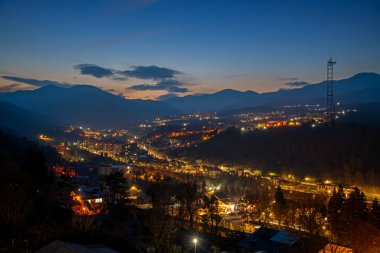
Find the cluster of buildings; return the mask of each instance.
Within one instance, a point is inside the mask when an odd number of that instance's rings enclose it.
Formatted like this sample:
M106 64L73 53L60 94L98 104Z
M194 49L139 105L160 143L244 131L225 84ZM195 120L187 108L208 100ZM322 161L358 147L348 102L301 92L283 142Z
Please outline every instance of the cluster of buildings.
M52 169L54 169L55 174L61 177L75 177L77 175L77 171L72 167L62 166L56 166Z
M134 141L124 141L126 142L118 141L102 141L90 139L87 139L79 144L79 148L101 156L110 158L118 161L127 162L131 161L132 162L138 160L139 158L143 158L147 157L147 151L140 149Z
M288 115L282 111L277 111L262 115L258 116L256 114L244 114L238 115L241 117L239 126L242 132L252 131L256 129L265 130L270 128L287 127L294 127L301 126L305 124L309 124L313 127L317 126L317 125L325 123L325 118L319 113L307 113L301 116L297 115Z
M83 215L94 215L103 213L105 210L105 206L104 193L98 187L92 186L81 185L77 190L72 191L70 195L75 203L72 207L72 209L76 214Z
M285 176L281 176L273 172L269 172L266 174L263 173L263 170L259 169L248 168L242 167L236 167L229 165L222 165L218 167L221 171L231 174L243 177L253 177L257 178L266 179L269 183L275 187L280 186L283 190L288 191L300 192L304 193L313 194L319 194L330 195L335 191L333 190L338 190L339 185L331 180L321 180L316 178L308 177L301 179L296 178L296 176L292 174L288 174ZM349 185L343 184L343 190L346 195L353 191L354 187Z

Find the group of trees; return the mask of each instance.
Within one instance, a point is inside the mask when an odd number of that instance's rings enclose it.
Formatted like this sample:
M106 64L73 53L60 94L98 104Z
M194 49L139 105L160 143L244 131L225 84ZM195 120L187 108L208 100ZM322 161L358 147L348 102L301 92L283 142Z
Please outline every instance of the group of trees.
M269 190L265 187L262 189L253 195L247 194L248 208L244 209L245 214L244 214L248 221L256 222L260 222L265 226L274 226L269 223L271 221L276 222L279 229L287 228L293 230L298 230L307 231L311 234L317 236L323 236L324 216L325 212L324 203L327 200L322 196L315 196L315 198L303 197L295 195L290 198L286 198L285 194L281 188Z
M217 198L213 195L211 196L203 196L204 212L205 213L202 217L202 223L203 231L206 232L210 232L216 234L218 234L219 229L222 218L219 214L219 207Z
M131 246L125 238L121 238L124 233L114 232L120 228L120 221L113 223L113 219L101 220L91 216L75 215L70 208L70 192L73 186L68 178L59 179L54 177L51 166L62 162L58 153L52 148L43 146L31 141L4 133L0 131L0 240L1 250L5 248L11 252L23 252L38 249L55 240L71 241L85 244L90 243L100 243L109 244L116 249L130 252Z
M364 193L359 190L359 188L354 188L347 196L344 190L341 184L337 191L333 192L332 196L328 199L318 197L309 199L285 199L284 193L280 187L276 189L273 200L269 206L273 214L271 218L277 220L281 229L286 228L296 231L301 230L306 233L322 240L327 240L352 247L359 252L374 252L370 251L380 247L380 206L376 199L371 203L367 202Z
M334 191L331 197L316 195L314 197L298 195L286 193L279 187L270 191L265 188L252 195L246 195L249 207L254 207L244 209L245 215L248 219L254 222L260 222L265 226L274 226L268 221L276 221L279 229L287 229L318 238L322 241L331 241L351 247L359 252L378 252L372 250L380 248L380 206L376 198L371 204L366 199L365 195L358 188L354 188L351 192L346 194L341 184L337 190L338 191Z
M179 226L183 228L188 224L192 230L194 227L195 213L197 209L197 203L200 197L198 189L198 184L194 177L188 176L183 181L178 181L170 177L166 177L162 180L158 179L152 183L148 192L152 201L153 208L146 213L146 219L144 219L144 223L151 238L156 252L173 252L177 246L173 241Z
M350 245L359 250L365 250L359 252L370 252L367 247L380 247L380 207L376 198L371 204L367 203L366 198L363 192L356 188L346 197L342 186L340 186L337 191L334 192L327 205L327 216L326 214L329 232L331 232L330 237L334 240L340 243Z
M110 204L116 205L119 204L124 204L126 199L127 189L127 181L122 172L121 171L117 171L112 173L106 177L106 184L109 188L109 198Z
M32 142L0 132L0 237L0 242L7 244L13 239L29 239L29 245L33 246L45 243L51 238L62 233L70 219L71 212L59 207L60 203L55 194L57 189L54 179L54 175L49 165L56 163L59 159L58 154L52 149L48 147L42 147L36 143Z

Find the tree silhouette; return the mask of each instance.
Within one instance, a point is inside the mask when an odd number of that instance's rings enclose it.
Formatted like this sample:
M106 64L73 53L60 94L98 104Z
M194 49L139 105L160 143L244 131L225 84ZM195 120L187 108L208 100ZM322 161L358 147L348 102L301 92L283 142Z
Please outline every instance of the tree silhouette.
M33 181L34 184L38 187L52 183L54 178L51 171L49 171L46 159L42 152L36 144L30 144L26 153L23 158L21 166L21 173L25 174L29 179Z
M286 213L287 202L286 201L284 197L284 194L280 186L278 186L276 190L275 197L275 201L273 211L278 220L278 224L280 225L283 218Z
M179 184L178 193L178 197L180 201L181 201L185 208L189 217L190 225L191 229L193 229L194 216L196 209L196 202L199 196L198 194L197 187L197 183L194 178L192 178L188 175L185 182Z
M204 207L206 214L204 219L207 223L207 227L211 228L211 231L217 234L219 229L219 223L221 222L221 218L218 211L219 207L219 204L217 198L213 195L209 197L205 196L203 198Z
M123 201L126 194L126 180L122 172L121 171L117 171L112 173L106 177L106 184L109 186L111 195L111 199L110 199L113 204L115 204L119 203Z
M374 225L379 229L380 229L380 207L377 198L375 198L372 203L371 208L371 219Z
M339 188L338 191L334 191L328 203L327 208L327 213L329 229L337 241L340 242L343 240L344 234L344 229L346 221L345 220L343 216L343 207L345 199L344 200L343 186L339 184Z

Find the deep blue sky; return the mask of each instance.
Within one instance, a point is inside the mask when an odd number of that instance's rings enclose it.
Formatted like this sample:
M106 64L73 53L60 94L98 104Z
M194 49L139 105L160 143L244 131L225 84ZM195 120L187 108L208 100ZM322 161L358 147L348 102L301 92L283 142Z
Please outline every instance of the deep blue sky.
M225 1L134 0L128 1L64 0L60 1L0 0L0 75L7 76L81 84L93 84L116 93L120 92L129 97L153 97L173 90L158 82L175 80L178 87L186 87L189 93L209 92L227 88L246 90L269 91L284 87L286 82L319 82L325 78L325 61L333 55L338 62L336 66L336 78L345 78L359 72L380 72L380 1L327 0L323 1L273 1L269 0ZM175 77L169 79L141 78L127 76L121 80L109 76L99 77L80 74L80 68L73 68L79 64L92 64L109 69L114 73L134 69L130 66L149 66L154 65L178 71ZM7 86L15 83L14 78L0 80L1 90L26 88L31 86L19 85ZM154 91L142 91L124 88L142 84Z

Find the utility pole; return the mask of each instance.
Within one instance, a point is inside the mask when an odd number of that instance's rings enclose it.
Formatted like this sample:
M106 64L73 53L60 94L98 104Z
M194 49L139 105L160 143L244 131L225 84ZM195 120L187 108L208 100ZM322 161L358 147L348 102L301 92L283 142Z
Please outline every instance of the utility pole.
M327 106L326 111L327 121L331 121L330 122L334 121L335 115L335 106L333 96L333 67L336 63L336 61L334 61L332 57L328 60L327 65Z

